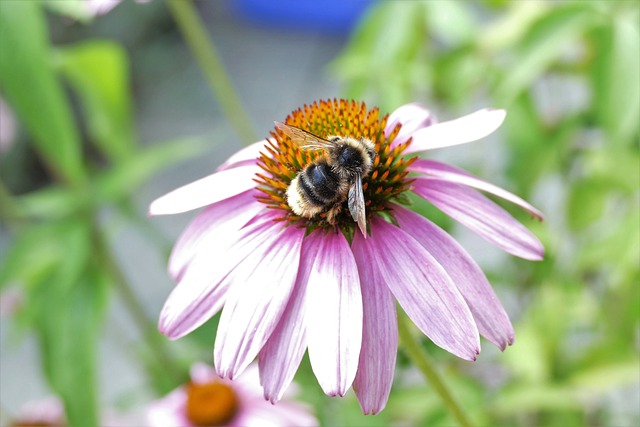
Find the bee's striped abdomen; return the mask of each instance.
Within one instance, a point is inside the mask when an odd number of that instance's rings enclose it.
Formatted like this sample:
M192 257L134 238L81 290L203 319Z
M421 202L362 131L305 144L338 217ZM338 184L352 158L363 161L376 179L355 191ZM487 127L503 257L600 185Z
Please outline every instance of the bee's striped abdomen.
M338 178L325 161L319 161L308 166L300 175L298 180L299 190L304 193L308 202L316 206L323 207L335 201L338 194L338 189L339 185Z

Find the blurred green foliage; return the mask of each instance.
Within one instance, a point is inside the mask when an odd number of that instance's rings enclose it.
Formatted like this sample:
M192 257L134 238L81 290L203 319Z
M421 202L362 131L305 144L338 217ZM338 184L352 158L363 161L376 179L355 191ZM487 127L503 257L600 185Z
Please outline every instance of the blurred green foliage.
M640 3L632 1L553 2L545 1L458 2L429 1L421 2L380 2L360 25L346 49L331 65L332 72L344 81L347 97L373 99L387 111L418 96L448 111L469 112L470 104L490 105L508 110L501 147L508 155L498 171L516 192L541 204L547 222L532 227L548 250L543 264L531 265L508 259L497 270L488 272L494 283L510 285L503 291L522 303L515 322L516 344L495 361L503 366L505 379L496 391L483 386L458 390L464 403L478 401L483 410L476 416L481 425L575 426L580 425L639 425L637 395L624 413L617 413L612 396L639 388L640 368L638 331L640 327L640 214L639 203L640 153L638 143L640 120ZM435 420L436 408L411 421L416 425L449 425L450 419ZM460 371L451 372L454 383L462 380Z
M5 225L10 226L15 237L0 266L0 287L19 284L26 300L17 316L20 326L35 331L40 347L43 373L53 391L62 398L69 423L74 426L99 425L99 393L96 375L97 354L105 312L112 287L122 292L124 279L114 267L105 230L111 225L98 218L106 208L114 209L126 220L139 224L131 197L137 188L157 172L175 163L197 155L205 148L202 140L190 138L156 144L143 149L137 143L134 131L128 57L122 46L113 41L95 40L59 47L50 44L43 3L34 1L4 2L0 8L0 92L14 110L40 159L46 166L49 176L49 185L18 196L11 195L4 185L0 186L0 211ZM157 356L147 356L152 373L161 370L152 364L161 364ZM79 100L80 114L74 114L72 98ZM160 336L152 324L143 334ZM172 388L177 381L171 381L162 391ZM80 10L81 3L76 1L74 10ZM2 163L8 167L9 158Z
M640 117L640 7L638 1L596 1L570 2L497 0L478 2L444 1L380 1L361 22L344 51L329 67L345 84L344 97L373 100L386 112L406 102L421 101L452 114L470 111L476 105L507 108L498 174L516 193L538 203L547 216L543 224L527 222L547 247L545 262L535 264L504 257L488 274L513 314L517 340L503 355L487 348L475 365L458 361L425 342L459 401L477 425L531 426L640 425L636 400L620 409L619 397L639 388L640 272L640 152L638 144ZM52 390L62 397L71 426L98 425L100 393L96 378L96 354L105 312L114 290L129 299L110 251L105 224L98 215L109 208L139 228L140 221L131 201L134 190L157 172L204 149L200 139L182 139L141 147L136 138L127 52L111 40L88 40L73 45L55 46L50 43L43 5L90 24L79 0L67 2L5 1L0 8L0 92L15 112L35 152L48 169L47 184L15 196L0 184L0 215L15 237L0 266L0 287L19 283L26 299L17 319L22 328L36 332L42 356L42 370ZM330 400L320 391L306 358L296 379L324 425L450 425L454 423L433 390L415 378L415 372L401 352L394 389L386 409L376 417L363 417L353 393L341 400ZM151 346L140 356L156 390L163 393L179 382L167 378L154 324L142 331ZM209 359L216 318L190 337L205 361ZM453 223L423 202L416 201L416 209L427 209L440 225Z

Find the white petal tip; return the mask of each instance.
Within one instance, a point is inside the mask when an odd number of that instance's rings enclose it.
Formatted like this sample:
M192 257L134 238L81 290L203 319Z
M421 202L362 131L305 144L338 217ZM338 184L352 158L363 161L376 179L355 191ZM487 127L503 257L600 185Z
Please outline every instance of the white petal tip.
M150 217L180 213L184 212L184 210L177 209L165 201L165 196L163 196L150 203L147 213L147 216Z
M153 217L161 214L159 213L158 213L155 201L151 203L147 211L147 217Z
M180 338L183 335L177 334L170 328L164 325L160 325L157 330L162 334L166 336L168 340L174 341Z
M490 108L486 108L485 111L492 114L497 122L499 121L501 125L505 118L506 118L507 112L505 109Z
M519 255L519 257L530 261L543 261L544 259L544 248L536 248L535 250L530 252L526 254Z

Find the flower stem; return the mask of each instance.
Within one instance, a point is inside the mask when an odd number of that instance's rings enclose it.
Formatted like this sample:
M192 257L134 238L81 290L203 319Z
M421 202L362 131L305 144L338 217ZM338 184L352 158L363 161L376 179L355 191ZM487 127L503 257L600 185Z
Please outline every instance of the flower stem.
M197 60L208 81L213 93L223 112L237 133L245 143L249 144L258 140L252 128L250 120L234 90L233 85L212 42L208 36L202 22L197 13L191 0L169 0L168 4L182 34Z
M444 382L440 374L438 373L431 360L418 341L412 332L410 326L411 322L407 315L400 311L398 318L399 336L401 344L405 352L413 362L420 370L426 379L440 397L451 414L458 422L462 427L470 427L473 425L461 407L456 401Z

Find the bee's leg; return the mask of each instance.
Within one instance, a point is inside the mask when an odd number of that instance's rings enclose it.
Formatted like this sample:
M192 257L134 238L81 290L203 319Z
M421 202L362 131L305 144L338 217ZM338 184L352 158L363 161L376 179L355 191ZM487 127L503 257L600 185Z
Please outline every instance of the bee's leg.
M327 215L326 220L330 225L335 225L336 221L336 217L338 216L342 209L342 204L337 203L331 208L327 211Z

